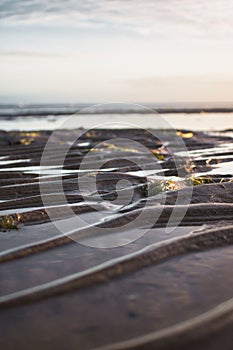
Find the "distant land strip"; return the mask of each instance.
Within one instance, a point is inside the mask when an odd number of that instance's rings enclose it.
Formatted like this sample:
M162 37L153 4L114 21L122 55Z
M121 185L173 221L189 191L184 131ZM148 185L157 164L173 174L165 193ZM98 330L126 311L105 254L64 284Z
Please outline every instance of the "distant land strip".
M25 110L21 110L21 108L15 108L13 112L4 110L10 108L6 106L5 109L0 108L0 117L18 117L37 116L35 117L44 116L48 116L46 115L54 116L78 114L152 114L156 113L163 114L170 114L183 113L187 114L202 113L233 113L233 107L227 107L199 108L159 108L153 107L146 109L106 109L100 110L98 107L98 110L93 109L90 106L90 110L86 110L82 108L78 109L77 108L73 109L61 110L57 109L57 110L44 109L43 111L34 108Z

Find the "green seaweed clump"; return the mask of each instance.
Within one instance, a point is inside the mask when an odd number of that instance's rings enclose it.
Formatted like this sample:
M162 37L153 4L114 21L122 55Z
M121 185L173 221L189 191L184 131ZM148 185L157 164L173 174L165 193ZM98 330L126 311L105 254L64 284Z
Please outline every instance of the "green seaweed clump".
M0 218L0 229L3 231L18 230L20 221L19 223L20 216L18 215L15 217L11 215L6 215L1 217Z
M180 189L179 185L174 181L172 180L156 180L155 182L151 182L148 186L148 197L156 195L162 192L170 191L174 191Z
M215 183L214 182L210 177L199 176L201 177L190 177L185 180L186 185L191 186L197 186L205 184Z

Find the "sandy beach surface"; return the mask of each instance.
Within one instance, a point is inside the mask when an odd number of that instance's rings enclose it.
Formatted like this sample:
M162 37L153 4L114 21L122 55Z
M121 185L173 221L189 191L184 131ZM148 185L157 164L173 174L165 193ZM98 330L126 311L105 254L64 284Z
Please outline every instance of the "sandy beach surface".
M4 348L19 348L50 349L52 344L56 344L56 349L163 349L185 348L217 350L222 342L230 349L233 305L232 285L233 203L233 155L232 132L222 130L230 128L230 114L220 128L214 125L210 132L206 132L205 116L196 116L185 130L181 126L182 116L176 116L176 127L172 129L160 128L154 129L150 123L145 131L150 116L137 117L134 121L144 123L144 128L89 128L87 115L82 129L72 124L69 129L52 131L59 121L47 118L30 125L29 119L17 120L13 126L12 120L2 122L0 134L0 263L1 271L0 287L1 328L0 345ZM97 116L98 120L104 123L104 116Z

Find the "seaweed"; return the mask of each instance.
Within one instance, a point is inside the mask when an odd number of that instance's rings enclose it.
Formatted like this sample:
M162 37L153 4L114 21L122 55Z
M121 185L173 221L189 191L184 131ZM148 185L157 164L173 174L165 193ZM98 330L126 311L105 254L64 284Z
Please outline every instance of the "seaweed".
M178 183L172 180L158 180L148 183L147 192L148 197L150 197L158 194L162 192L173 191L180 189L180 187Z
M16 215L7 215L0 217L0 230L4 231L2 232L13 230L17 230L19 229L20 219L20 215L18 214L14 214Z

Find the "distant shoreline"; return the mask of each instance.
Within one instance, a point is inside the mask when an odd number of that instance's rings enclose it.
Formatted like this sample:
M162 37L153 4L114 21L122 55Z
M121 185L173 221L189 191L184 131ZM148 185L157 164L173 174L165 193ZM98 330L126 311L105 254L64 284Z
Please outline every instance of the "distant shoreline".
M0 117L6 118L13 117L26 117L28 116L43 117L48 115L53 116L66 116L74 114L86 114L88 115L101 114L152 114L156 113L163 114L177 114L184 113L182 114L207 113L233 113L233 108L216 107L210 108L165 108L145 107L145 109L119 109L114 108L106 109L102 109L98 108L98 110L91 106L88 108L86 107L77 109L67 108L67 110L58 110L58 108L46 108L42 106L31 107L31 106L21 108L14 106L16 107L1 106L0 111ZM9 109L10 111L5 111Z

